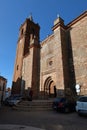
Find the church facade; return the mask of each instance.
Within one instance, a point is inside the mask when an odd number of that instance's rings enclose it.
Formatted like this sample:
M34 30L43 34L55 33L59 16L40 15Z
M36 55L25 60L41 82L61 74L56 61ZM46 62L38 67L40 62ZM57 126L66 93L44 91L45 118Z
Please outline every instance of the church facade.
M16 57L14 71L12 89L12 94L19 94L23 95L26 90L32 89L33 91L33 96L34 98L43 97L55 97L59 95L74 96L76 95L76 85L80 86L78 87L79 91L78 92L83 95L83 94L87 94L87 11L84 12L84 13L79 16L67 25L64 24L64 20L60 17L57 18L54 22L54 24L52 28L53 33L44 40L40 42L39 32L40 34L40 26L33 21L32 17L26 19L24 23L21 25L19 35L17 46Z

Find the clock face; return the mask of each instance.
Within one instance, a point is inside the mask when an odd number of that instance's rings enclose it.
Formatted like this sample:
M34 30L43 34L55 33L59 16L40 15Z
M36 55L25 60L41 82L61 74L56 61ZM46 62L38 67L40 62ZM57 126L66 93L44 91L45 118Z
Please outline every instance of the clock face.
M22 39L20 39L20 44L22 41Z

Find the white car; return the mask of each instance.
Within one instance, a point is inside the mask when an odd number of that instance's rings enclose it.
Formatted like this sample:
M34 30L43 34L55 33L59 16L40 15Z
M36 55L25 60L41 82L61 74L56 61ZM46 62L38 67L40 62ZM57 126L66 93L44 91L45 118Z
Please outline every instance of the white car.
M76 110L80 116L82 114L87 114L87 96L82 96L80 97L79 97L76 103Z

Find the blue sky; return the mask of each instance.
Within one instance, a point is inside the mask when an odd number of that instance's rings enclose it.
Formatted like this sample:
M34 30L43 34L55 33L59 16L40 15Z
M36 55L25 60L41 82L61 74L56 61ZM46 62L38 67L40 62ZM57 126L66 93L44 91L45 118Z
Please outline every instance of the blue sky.
M64 19L65 23L66 24L67 24L82 13L87 10L87 0L0 0L0 75L5 77L8 80L7 87L11 87L12 83L14 67L16 52L17 42L18 38L19 30L20 25L24 22L26 18L30 16L30 13L32 13L33 18L34 22L39 24L41 28L40 31L40 39L41 41L47 37L47 35L51 34L52 33L51 28L53 25L54 20L56 19L58 14Z

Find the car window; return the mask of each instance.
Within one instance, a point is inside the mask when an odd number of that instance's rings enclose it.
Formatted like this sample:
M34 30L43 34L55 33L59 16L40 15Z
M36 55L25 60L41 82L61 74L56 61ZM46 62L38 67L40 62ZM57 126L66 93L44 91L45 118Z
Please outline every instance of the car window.
M57 98L53 101L60 102L61 99L63 99L59 97Z
M78 101L85 102L87 102L87 97L82 97L78 99Z
M61 101L64 102L66 101L66 98L62 98Z

